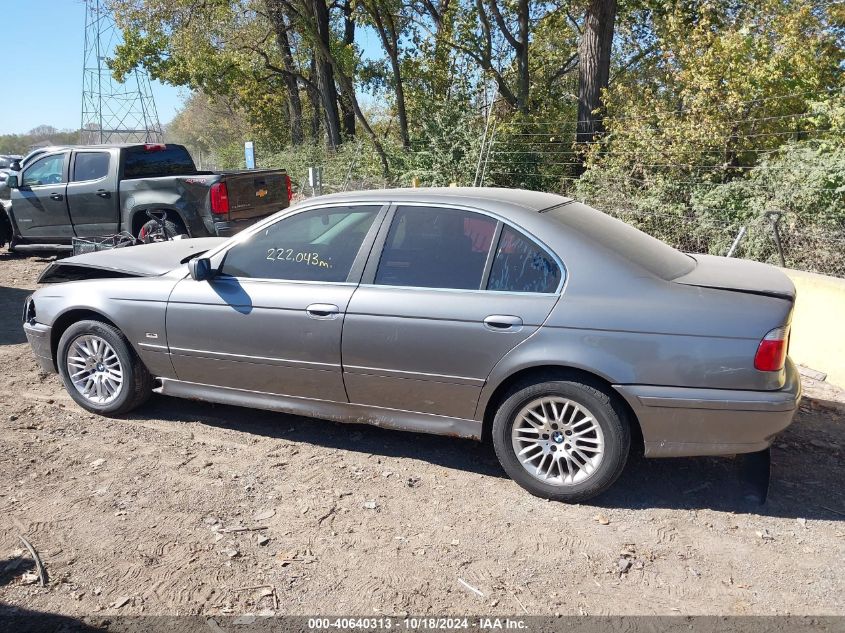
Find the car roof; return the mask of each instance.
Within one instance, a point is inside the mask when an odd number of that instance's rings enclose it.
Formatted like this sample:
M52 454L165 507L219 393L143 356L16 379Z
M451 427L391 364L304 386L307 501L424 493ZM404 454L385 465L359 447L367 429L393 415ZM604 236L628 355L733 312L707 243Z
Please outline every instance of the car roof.
M30 154L37 152L49 152L65 150L104 149L122 149L138 147L143 147L146 145L162 145L183 147L179 144L169 143L151 143L136 142L132 143L120 143L98 144L75 144L47 146L33 150Z
M403 188L357 191L323 195L309 200L308 202L333 203L375 201L466 204L479 201L502 203L537 212L571 202L572 199L556 194L528 190L484 187L423 187L421 188Z

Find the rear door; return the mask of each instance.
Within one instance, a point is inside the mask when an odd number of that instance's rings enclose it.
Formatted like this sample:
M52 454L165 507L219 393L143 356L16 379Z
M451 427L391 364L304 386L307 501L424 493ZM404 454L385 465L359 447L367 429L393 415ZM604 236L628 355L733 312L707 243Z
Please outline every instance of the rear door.
M166 320L167 340L174 370L180 380L288 396L340 402L347 402L341 370L341 331L345 311L360 276L380 219L384 216L381 205L334 205L305 210L282 218L237 241L224 253L217 277L207 281L195 281L188 276L175 287L168 304Z
M108 150L92 150L74 150L71 160L70 171L70 180L67 186L67 202L76 235L86 237L104 236L116 233L119 227L119 216L117 188L117 162L115 153Z
M28 165L21 174L20 188L11 192L12 211L22 236L25 240L33 242L43 241L47 242L54 241L69 242L74 235L66 201L67 164L70 151L46 154Z
M563 268L547 251L525 235L492 216L476 210L435 206L399 206L385 227L369 261L363 279L348 307L343 329L343 360L345 387L352 403L472 419L480 391L494 366L507 352L534 333L547 317L558 298L562 282Z

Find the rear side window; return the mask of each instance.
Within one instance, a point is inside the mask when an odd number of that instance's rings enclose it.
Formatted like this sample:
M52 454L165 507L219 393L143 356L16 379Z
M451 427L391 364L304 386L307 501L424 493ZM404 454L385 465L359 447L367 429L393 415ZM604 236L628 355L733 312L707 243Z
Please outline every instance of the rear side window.
M75 154L72 182L97 180L108 175L110 154L107 152L86 152Z
M498 291L542 293L554 293L558 288L561 277L560 267L547 251L541 247L534 241L510 227L506 225L502 231L487 286L487 290Z
M475 213L456 209L423 207L400 207L394 217L379 264L375 279L375 284L384 285L457 289L479 289L497 220Z
M243 242L236 244L226 254L221 273L235 277L303 281L338 282L346 281L359 250L379 210L380 206L354 206L350 207L333 207L306 211L279 220Z
M194 175L197 171L191 156L183 146L175 145L161 145L154 144L128 148L125 152L123 179L149 178L179 175Z

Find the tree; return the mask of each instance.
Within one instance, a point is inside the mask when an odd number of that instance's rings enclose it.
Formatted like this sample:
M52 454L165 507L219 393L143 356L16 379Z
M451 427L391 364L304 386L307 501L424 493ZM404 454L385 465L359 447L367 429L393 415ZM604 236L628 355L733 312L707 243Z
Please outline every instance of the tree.
M489 76L495 81L500 95L513 109L526 113L530 106L530 85L529 46L531 21L529 0L517 0L513 9L507 4L500 6L499 0L476 0L458 8L458 31L452 38L438 28L444 24L444 5L437 6L432 0L422 0L422 9L429 17L440 35L445 35L445 42L456 51L468 56ZM510 62L513 57L516 64L516 81L510 77Z
M587 143L593 141L595 136L603 130L601 113L602 103L602 91L608 87L610 74L611 56L617 8L617 0L590 0L585 15L582 28L582 34L578 52L579 62L579 78L577 124L577 143Z
M291 45L290 30L290 20L286 4L280 0L265 0L265 6L268 18L275 33L277 45L281 54L284 71L284 81L287 89L291 142L295 145L301 144L304 140L302 118L302 106L299 89L299 82Z
M328 143L330 147L338 147L342 142L338 104L338 94L335 82L335 70L336 64L331 51L331 29L328 6L325 0L304 0L301 4L300 15L311 30L311 35L316 43L316 58L317 80L324 110Z
M390 0L362 0L362 6L369 16L372 24L378 34L389 60L392 74L392 84L402 146L409 149L410 145L409 128L401 60L400 40L407 20L402 14L403 7L400 3Z
M332 49L331 30L328 18L328 7L325 0L292 0L289 6L299 25L303 30L303 34L314 46L315 56L324 108L327 112L327 123L332 122L336 127L334 131L340 144L336 91L334 101L326 98L334 89L334 84L329 85L328 77L336 81L341 93L349 102L359 123L370 140L381 161L384 177L389 177L391 172L388 159L382 143L374 131L362 110L355 91L354 78L347 75L341 59Z

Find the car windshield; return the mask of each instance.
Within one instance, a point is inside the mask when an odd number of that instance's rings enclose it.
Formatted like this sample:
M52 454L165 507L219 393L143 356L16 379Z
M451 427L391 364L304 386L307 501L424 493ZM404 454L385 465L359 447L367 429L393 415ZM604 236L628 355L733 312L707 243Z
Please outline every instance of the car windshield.
M656 276L668 281L688 273L696 267L695 259L622 221L582 204L573 203L559 206L548 210L549 215L562 224L581 233L594 242L619 255L629 261L645 269Z
M0 169L6 168L10 167L11 163L11 159L7 157L0 157Z

